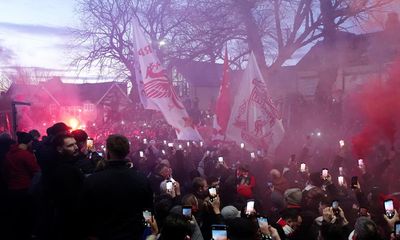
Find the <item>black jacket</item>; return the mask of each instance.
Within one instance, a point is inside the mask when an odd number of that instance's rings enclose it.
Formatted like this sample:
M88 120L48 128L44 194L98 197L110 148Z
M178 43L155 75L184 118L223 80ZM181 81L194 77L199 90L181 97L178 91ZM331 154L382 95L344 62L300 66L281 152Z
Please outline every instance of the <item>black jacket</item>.
M142 213L144 209L152 209L153 203L153 194L148 180L143 174L133 168L129 168L127 161L121 160L109 160L106 167L103 171L94 173L85 180L82 193L81 206L85 227L87 231L86 235L95 236L100 240L105 239L140 239L144 229Z

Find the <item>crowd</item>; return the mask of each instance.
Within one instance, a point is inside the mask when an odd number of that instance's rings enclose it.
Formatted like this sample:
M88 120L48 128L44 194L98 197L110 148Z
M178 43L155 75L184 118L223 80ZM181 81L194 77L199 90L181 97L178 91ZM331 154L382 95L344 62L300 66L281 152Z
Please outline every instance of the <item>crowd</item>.
M39 131L19 132L15 140L6 134L0 135L0 211L1 239L99 239L182 240L186 239L251 240L265 239L344 240L359 240L400 239L400 219L398 214L399 202L396 190L400 189L400 182L398 176L398 154L394 149L379 145L370 156L362 160L354 160L344 147L337 149L336 157L330 160L313 157L311 146L307 142L298 154L288 153L288 160L268 158L263 151L247 152L244 147L229 143L210 144L188 141L173 141L173 135L167 132L160 133L150 126L156 123L138 122L135 126L124 126L123 134L129 132L132 136L113 134L113 128L100 132L94 143L83 130L71 130L65 123L57 123L47 129L46 136L40 138ZM139 125L148 133L135 132Z

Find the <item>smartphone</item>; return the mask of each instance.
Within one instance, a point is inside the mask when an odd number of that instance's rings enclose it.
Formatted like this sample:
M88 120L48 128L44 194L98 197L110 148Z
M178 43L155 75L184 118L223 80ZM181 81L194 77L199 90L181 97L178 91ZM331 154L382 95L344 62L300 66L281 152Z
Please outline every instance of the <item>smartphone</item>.
M186 218L190 220L191 218L192 220L192 207L190 206L183 206L182 209L182 215Z
M255 153L253 152L251 152L251 158L255 159L253 158L255 158Z
M359 159L358 162L359 169L360 168L362 168L364 164L364 163L363 159Z
M215 240L227 240L227 226L225 225L213 225L211 226L212 232L212 239Z
M152 215L151 211L147 210L143 211L143 217L145 220L146 221L150 219L151 219Z
M400 237L400 221L396 221L395 226L395 237L398 238Z
M324 168L322 171L322 176L325 180L328 176L328 172L329 173L327 168Z
M145 137L143 140L144 145L145 144L147 144L147 139Z
M103 152L97 152L97 154L101 157L103 157Z
M165 155L166 155L166 154L165 150L162 150L162 154Z
M217 192L215 187L211 187L208 189L210 197L213 198L217 196Z
M344 177L342 176L338 176L338 182L339 186L343 186L344 182Z
M245 145L246 144L242 143L240 145L241 149L243 149Z
M259 227L268 226L268 219L265 217L258 217L257 219Z
M203 146L203 142L201 140L200 145L202 148Z
M92 150L94 146L94 140L92 138L88 138L86 142L86 145L88 150Z
M254 212L254 207L255 201L253 200L248 200L246 207L246 214L250 215L250 214Z
M173 182L171 181L167 181L166 183L166 187L167 191L172 191L173 186Z
M168 143L168 147L173 147L175 145L172 143Z
M144 156L144 152L143 151L139 151L139 155L142 159Z
M179 149L182 149L183 147L180 143L178 146Z
M351 188L355 189L358 184L358 177L357 176L353 176L351 179Z
M389 199L384 201L384 205L386 216L391 219L392 218L394 217L394 207L393 200L391 199Z
M219 163L223 163L224 159L223 161L223 157L218 157L218 161Z
M343 148L345 144L344 140L340 140L339 143L340 147Z
M305 172L306 170L306 164L305 163L301 163L300 168L300 172Z
M339 207L339 201L335 200L333 201L332 202L332 209L335 215L339 215L340 212Z

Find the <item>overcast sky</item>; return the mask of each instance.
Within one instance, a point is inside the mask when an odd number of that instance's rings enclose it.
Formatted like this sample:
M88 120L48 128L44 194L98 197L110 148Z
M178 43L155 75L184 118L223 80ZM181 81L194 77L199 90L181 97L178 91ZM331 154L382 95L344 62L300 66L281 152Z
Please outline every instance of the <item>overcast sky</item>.
M71 41L67 33L67 28L70 27L74 28L79 27L79 21L78 17L75 13L76 0L0 0L0 45L9 48L15 53L14 58L10 65L29 66L41 67L59 69L66 69L70 60L64 46ZM298 54L293 58L299 58Z

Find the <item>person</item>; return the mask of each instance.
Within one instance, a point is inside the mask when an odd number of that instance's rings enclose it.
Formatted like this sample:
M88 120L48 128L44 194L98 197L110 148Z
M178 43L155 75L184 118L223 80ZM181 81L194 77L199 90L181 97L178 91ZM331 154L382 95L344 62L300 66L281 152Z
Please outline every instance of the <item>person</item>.
M76 140L79 152L78 159L76 163L76 165L85 175L89 175L93 173L96 169L98 162L102 161L102 157L95 151L94 152L94 148L93 144L89 144L87 143L88 139L89 138L87 133L84 130L78 129L71 132L75 139Z
M62 133L55 136L53 140L53 146L57 152L57 156L55 160L55 165L49 176L49 194L50 200L54 203L55 217L54 219L56 239L78 239L79 234L79 225L75 218L78 214L78 203L81 189L83 185L84 176L80 169L76 165L79 154L79 149L72 134L68 133Z
M5 175L8 191L8 203L10 216L8 223L11 225L7 229L11 238L16 239L29 239L32 230L33 212L33 203L31 194L29 190L31 186L33 177L40 171L40 169L31 150L33 138L30 134L23 132L17 132L17 140L18 144L12 146L6 157L4 165Z
M103 171L97 172L89 176L84 183L81 198L81 205L80 207L85 227L84 232L84 236L93 236L99 239L139 239L143 232L144 228L142 213L144 210L153 208L153 194L148 179L141 173L130 166L132 166L126 158L130 150L130 145L128 140L125 136L119 135L110 135L106 141L106 165Z
M190 240L192 233L192 229L190 224L185 217L179 214L171 213L166 218L163 226L159 235L158 234L159 230L156 222L154 218L147 220L150 225L152 229L152 234L145 240L157 240L155 239L164 240Z

